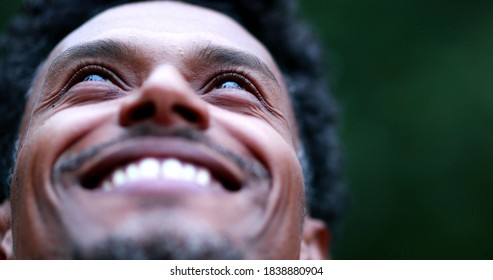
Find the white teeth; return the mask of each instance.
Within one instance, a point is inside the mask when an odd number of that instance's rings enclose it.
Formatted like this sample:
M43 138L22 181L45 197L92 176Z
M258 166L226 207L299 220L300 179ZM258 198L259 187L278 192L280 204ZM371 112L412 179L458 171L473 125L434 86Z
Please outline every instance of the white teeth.
M203 169L199 169L199 170L196 175L195 181L199 184L203 186L205 186L209 184L210 182L210 174L207 170Z
M164 178L173 179L178 179L181 177L181 173L183 168L183 166L178 160L174 159L168 159L163 162L161 166L162 175Z
M113 173L112 180L114 186L118 186L126 182L127 181L126 178L125 173L121 170L117 170L117 171Z
M138 179L140 175L139 173L140 173L138 166L135 164L131 164L127 166L126 171L127 178L131 181L134 181Z
M196 169L193 165L189 164L184 164L181 173L181 177L182 179L192 181L194 178L196 173Z
M146 178L152 179L153 178L157 178L159 175L160 163L158 160L154 159L144 159L140 164L139 168L140 174L141 177Z
M160 160L152 158L147 158L140 161L115 170L108 179L103 182L102 187L104 191L108 191L114 188L120 187L126 183L142 180L165 180L189 182L195 183L200 186L207 186L211 184L211 176L209 170L197 167L191 164L183 163L176 159L170 159ZM166 187L165 183L162 187Z

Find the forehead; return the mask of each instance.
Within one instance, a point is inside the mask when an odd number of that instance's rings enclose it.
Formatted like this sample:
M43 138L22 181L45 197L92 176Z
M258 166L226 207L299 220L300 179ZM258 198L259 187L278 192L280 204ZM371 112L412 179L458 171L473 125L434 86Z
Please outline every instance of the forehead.
M220 46L219 50L234 50L228 53L239 53L248 54L257 59L269 75L273 77L281 92L273 101L278 110L285 113L290 130L294 131L296 127L289 94L281 72L266 47L238 23L226 15L206 8L176 1L153 1L127 4L114 7L103 12L90 19L63 39L52 51L44 62L40 72L35 76L26 111L25 118L32 118L33 107L39 102L41 90L46 83L46 75L54 64L58 61L65 61L73 49L84 49L92 43L111 40L120 42L131 47L135 47L140 58L149 63L146 68L155 67L159 64L173 63L207 45ZM22 121L21 136L25 130L26 120Z
M55 48L50 57L55 57L72 46L85 44L102 39L110 39L137 44L141 48L147 48L155 53L160 48L161 52L181 52L187 48L192 48L196 45L210 44L223 46L253 54L269 66L276 76L281 79L278 69L266 48L254 37L239 24L224 14L197 6L173 1L155 1L122 5L108 10L96 16L70 34Z

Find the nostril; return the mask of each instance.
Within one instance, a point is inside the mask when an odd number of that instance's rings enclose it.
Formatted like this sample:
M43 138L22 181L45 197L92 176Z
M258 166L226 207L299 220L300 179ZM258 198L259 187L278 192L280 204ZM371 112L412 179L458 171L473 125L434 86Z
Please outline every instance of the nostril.
M136 122L148 119L154 116L156 109L155 105L152 103L145 103L140 106L134 110L131 114L131 120Z
M186 107L176 105L176 106L173 107L173 111L181 116L187 121L191 123L196 123L200 121L200 116L195 112L186 108Z

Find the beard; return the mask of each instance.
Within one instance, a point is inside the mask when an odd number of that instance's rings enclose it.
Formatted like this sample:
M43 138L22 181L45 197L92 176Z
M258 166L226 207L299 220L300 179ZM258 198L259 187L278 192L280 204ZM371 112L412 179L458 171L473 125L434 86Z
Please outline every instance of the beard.
M208 259L215 260L221 260L242 259L241 254L231 248L230 243L225 240L212 239L202 240L187 239L182 237L178 238L174 236L170 238L162 236L154 236L146 240L142 241L127 238L111 237L89 248L79 248L74 251L74 259L87 260L108 260L112 259L117 260L201 260Z
M178 222L171 223L167 220L164 224L161 217L159 223L149 226L145 226L146 223L141 220L136 223L129 223L124 225L117 230L101 239L91 244L74 244L72 255L73 259L92 260L106 260L110 259L123 260L190 260L217 259L221 260L244 259L245 256L239 248L235 248L234 244L230 239L200 225L200 226L189 223Z

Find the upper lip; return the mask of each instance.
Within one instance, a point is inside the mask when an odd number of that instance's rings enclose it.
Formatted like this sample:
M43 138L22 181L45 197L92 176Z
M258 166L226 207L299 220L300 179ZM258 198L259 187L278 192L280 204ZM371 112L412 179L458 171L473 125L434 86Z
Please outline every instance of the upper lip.
M127 140L110 146L95 155L81 165L75 172L80 184L84 187L90 189L98 187L104 178L117 168L144 158L175 158L181 161L191 163L208 169L213 177L223 186L228 190L239 190L247 179L244 171L232 160L210 148L205 145L188 140L170 137L141 137Z

